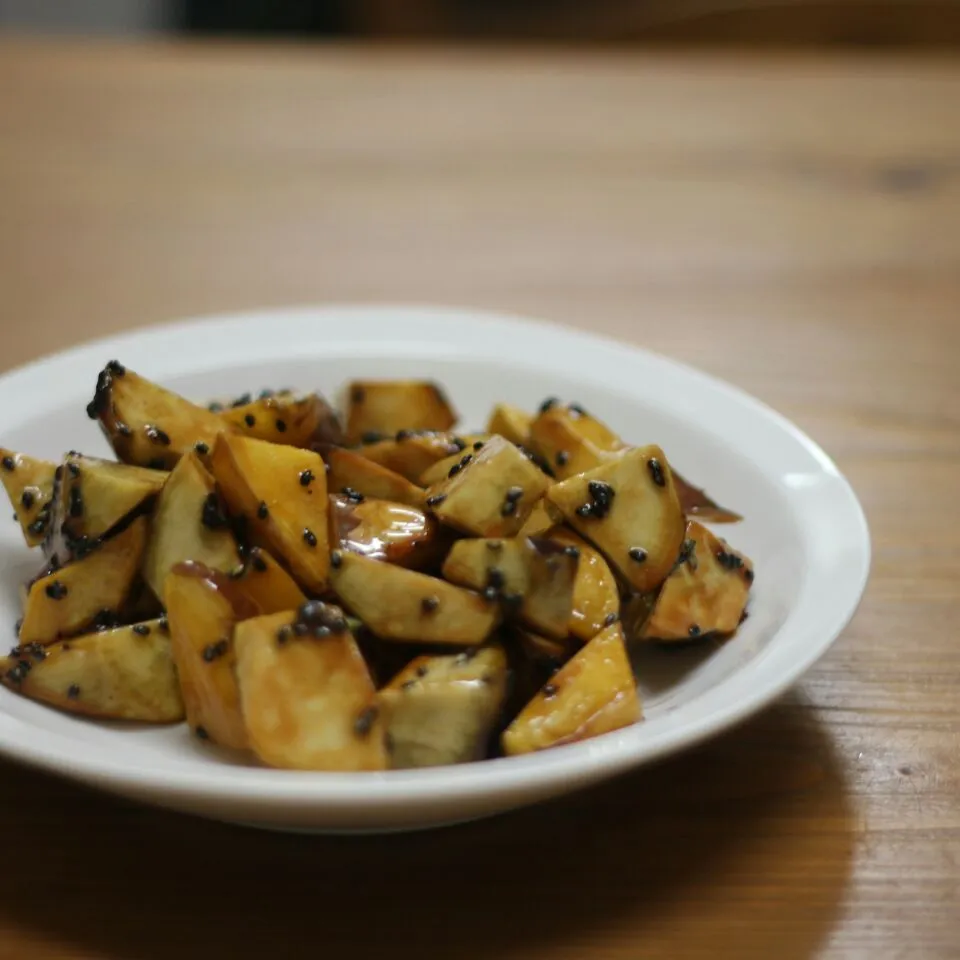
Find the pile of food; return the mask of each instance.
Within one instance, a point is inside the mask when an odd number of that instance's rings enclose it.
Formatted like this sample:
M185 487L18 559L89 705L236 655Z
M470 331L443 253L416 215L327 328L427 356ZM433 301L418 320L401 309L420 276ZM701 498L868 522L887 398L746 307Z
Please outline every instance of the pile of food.
M72 714L153 723L187 722L196 737L274 767L352 772L451 764L530 752L586 739L636 723L643 715L629 656L630 644L699 642L731 635L745 616L753 565L700 522L739 520L678 476L658 445L632 447L579 406L548 398L534 414L498 403L481 433L456 432L457 416L441 388L426 381L369 381L348 383L339 413L321 396L279 391L201 407L112 361L100 374L88 414L99 423L119 462L69 452L59 464L0 449L0 475L29 546L42 548L46 565L24 588L18 643L0 667L5 686Z

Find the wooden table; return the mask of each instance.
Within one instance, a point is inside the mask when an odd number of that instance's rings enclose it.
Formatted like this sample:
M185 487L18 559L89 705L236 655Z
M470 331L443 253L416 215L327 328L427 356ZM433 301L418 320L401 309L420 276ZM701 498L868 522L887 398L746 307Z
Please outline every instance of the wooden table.
M577 797L461 829L381 839L323 839L260 834L133 807L9 765L1 767L0 812L8 826L0 903L0 958L410 957L481 958L960 957L960 524L954 504L960 481L960 65L894 61L187 46L55 45L0 41L0 283L3 368L91 337L183 315L272 304L350 300L442 302L522 311L613 334L691 362L741 385L796 419L836 457L864 500L875 542L874 574L860 613L829 655L777 706L709 746Z

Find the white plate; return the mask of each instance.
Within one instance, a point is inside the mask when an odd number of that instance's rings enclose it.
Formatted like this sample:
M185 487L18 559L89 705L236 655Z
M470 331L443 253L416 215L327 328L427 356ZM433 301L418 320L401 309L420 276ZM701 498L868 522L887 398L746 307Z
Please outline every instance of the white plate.
M755 560L757 574L749 618L735 637L717 648L641 653L636 662L647 718L636 727L542 753L451 768L377 774L315 774L252 768L219 759L192 738L184 726L144 729L80 720L0 690L0 754L106 790L195 814L284 829L377 830L421 827L485 816L577 789L691 745L730 726L770 703L825 652L855 611L868 575L870 548L866 522L855 495L829 458L796 427L752 398L699 372L634 348L563 328L501 316L437 309L332 307L219 317L139 332L91 344L20 369L0 379L0 444L41 456L58 457L68 448L108 455L108 448L84 413L99 370L112 357L198 400L272 386L316 387L329 394L352 376L431 377L445 384L467 425L480 425L496 399L531 408L551 394L578 401L634 443L659 442L676 468L747 519L723 534ZM11 639L19 610L17 587L41 562L22 545L14 524L0 527L0 621Z

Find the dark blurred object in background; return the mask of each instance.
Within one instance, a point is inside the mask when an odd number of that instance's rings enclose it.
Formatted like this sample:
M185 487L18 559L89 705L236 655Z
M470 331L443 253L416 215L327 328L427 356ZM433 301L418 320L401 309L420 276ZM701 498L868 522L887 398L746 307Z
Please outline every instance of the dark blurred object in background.
M164 30L209 35L375 38L385 40L455 40L662 45L708 45L822 47L863 47L880 46L960 49L960 0L68 0L0 0L0 27L18 27L47 32L140 33Z

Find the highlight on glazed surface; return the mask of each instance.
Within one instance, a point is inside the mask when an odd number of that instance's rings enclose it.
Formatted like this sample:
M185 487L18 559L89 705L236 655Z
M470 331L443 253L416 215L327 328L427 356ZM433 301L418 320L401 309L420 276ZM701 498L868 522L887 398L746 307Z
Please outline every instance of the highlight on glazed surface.
M23 618L17 625L17 644L0 665L0 681L20 694L76 715L157 724L186 723L194 736L255 763L300 770L367 771L454 764L517 755L587 739L642 721L642 708L629 655L635 646L723 642L743 622L754 576L752 562L705 525L741 519L673 470L665 451L655 444L631 445L579 405L549 398L534 412L494 401L483 430L463 430L443 388L429 381L367 380L346 384L339 410L318 393L267 390L227 402L193 403L112 360L101 372L87 414L97 421L118 459L111 462L70 450L58 464L0 448L0 476L27 544L44 552L43 568L22 590Z

